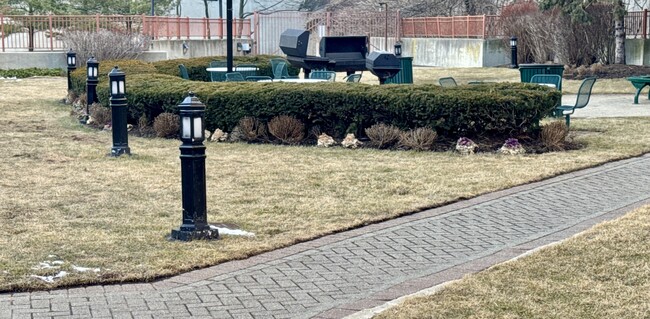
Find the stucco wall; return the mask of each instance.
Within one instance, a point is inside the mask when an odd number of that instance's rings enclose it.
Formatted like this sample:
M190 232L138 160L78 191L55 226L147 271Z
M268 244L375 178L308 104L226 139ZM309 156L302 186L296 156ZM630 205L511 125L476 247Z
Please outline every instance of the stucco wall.
M638 39L626 39L625 43L626 57L626 64L631 65L650 65L650 40Z
M66 51L49 51L47 52L6 52L0 53L0 69L12 69L35 68L56 68L67 69L66 58ZM167 52L148 51L143 53L140 57L140 59L149 62L167 59Z
M457 67L486 67L510 64L509 51L505 50L500 40L468 39L411 38L402 38L402 50L404 56L410 56L414 57L413 64L420 66Z

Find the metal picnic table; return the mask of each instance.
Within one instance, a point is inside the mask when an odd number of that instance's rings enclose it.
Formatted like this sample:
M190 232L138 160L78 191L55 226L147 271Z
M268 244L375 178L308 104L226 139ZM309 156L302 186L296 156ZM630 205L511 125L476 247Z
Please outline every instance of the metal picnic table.
M638 104L638 97L642 89L646 86L650 85L650 75L646 75L644 76L639 76L629 77L627 78L637 90L634 99L634 104ZM648 93L648 97L650 100L650 90Z

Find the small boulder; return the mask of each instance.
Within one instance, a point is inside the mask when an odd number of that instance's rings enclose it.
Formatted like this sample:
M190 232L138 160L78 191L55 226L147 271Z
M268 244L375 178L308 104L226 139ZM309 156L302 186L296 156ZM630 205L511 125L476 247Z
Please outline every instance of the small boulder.
M220 129L216 129L212 134L210 138L210 141L213 142L223 142L227 140L228 136L228 134L224 132Z
M336 145L336 141L330 136L324 133L323 133L318 136L317 146L320 147L330 147L334 145Z
M342 146L348 148L356 148L363 144L363 143L358 140L353 133L348 133L345 138L341 143Z

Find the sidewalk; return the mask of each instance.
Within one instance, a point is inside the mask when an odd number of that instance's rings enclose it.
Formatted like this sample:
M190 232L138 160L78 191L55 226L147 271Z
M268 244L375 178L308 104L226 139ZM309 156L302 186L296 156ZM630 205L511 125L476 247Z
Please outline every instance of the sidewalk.
M650 102L647 97L647 94L641 94L639 97L639 104L633 104L634 94L592 94L589 103L585 108L576 110L575 114L570 117L575 118L614 117L627 117L650 116ZM574 105L576 100L576 95L563 95L562 99L563 105Z
M650 203L650 155L616 162L501 191L385 222L321 238L263 254L244 260L230 262L152 283L96 286L29 293L0 294L0 318L289 318L340 318L381 305L389 301L481 270L541 246L567 238L600 222L618 217L639 206ZM621 114L644 111L650 116L650 101L640 98L640 105L633 105L631 95L613 96L594 96L583 116L593 116L596 110L609 114Z

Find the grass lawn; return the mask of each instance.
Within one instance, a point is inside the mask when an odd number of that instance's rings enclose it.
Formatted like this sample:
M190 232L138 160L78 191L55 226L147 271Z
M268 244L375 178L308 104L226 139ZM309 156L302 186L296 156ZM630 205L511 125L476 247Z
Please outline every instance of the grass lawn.
M52 288L57 286L152 279L248 256L345 229L532 181L622 158L638 155L650 151L650 118L575 119L571 125L579 140L588 146L576 151L517 156L490 154L463 157L453 153L380 151L369 149L351 150L339 148L292 147L238 144L209 144L206 148L208 219L211 223L230 223L257 235L253 237L224 236L220 241L181 243L166 240L171 230L181 224L181 210L179 140L129 138L133 157L107 158L111 144L111 134L85 128L69 115L70 107L56 102L65 96L66 79L62 78L32 78L21 81L0 83L0 190L0 291ZM50 285L30 276L56 274L58 270L37 268L41 262L62 261L61 268L71 273ZM73 266L100 268L98 272L76 272Z
M438 84L438 78L452 76L460 86L469 82L477 80L482 81L507 82L520 82L520 73L518 69L500 68L450 68L428 67L413 67L414 84ZM598 79L593 89L593 94L610 94L615 93L628 94L634 94L636 91L629 81L623 78L617 79ZM563 79L562 86L563 93L568 94L576 94L582 81L583 80L571 80ZM363 73L361 82L373 84L378 84L377 78L368 71ZM337 79L342 79L346 73L337 73Z
M467 276L460 281L450 284L434 295L408 300L400 306L387 310L374 318L378 319L423 318L601 318L649 318L650 304L646 299L650 293L650 237L650 207L646 206L613 221L603 223L582 234L518 260L498 265L479 273Z

